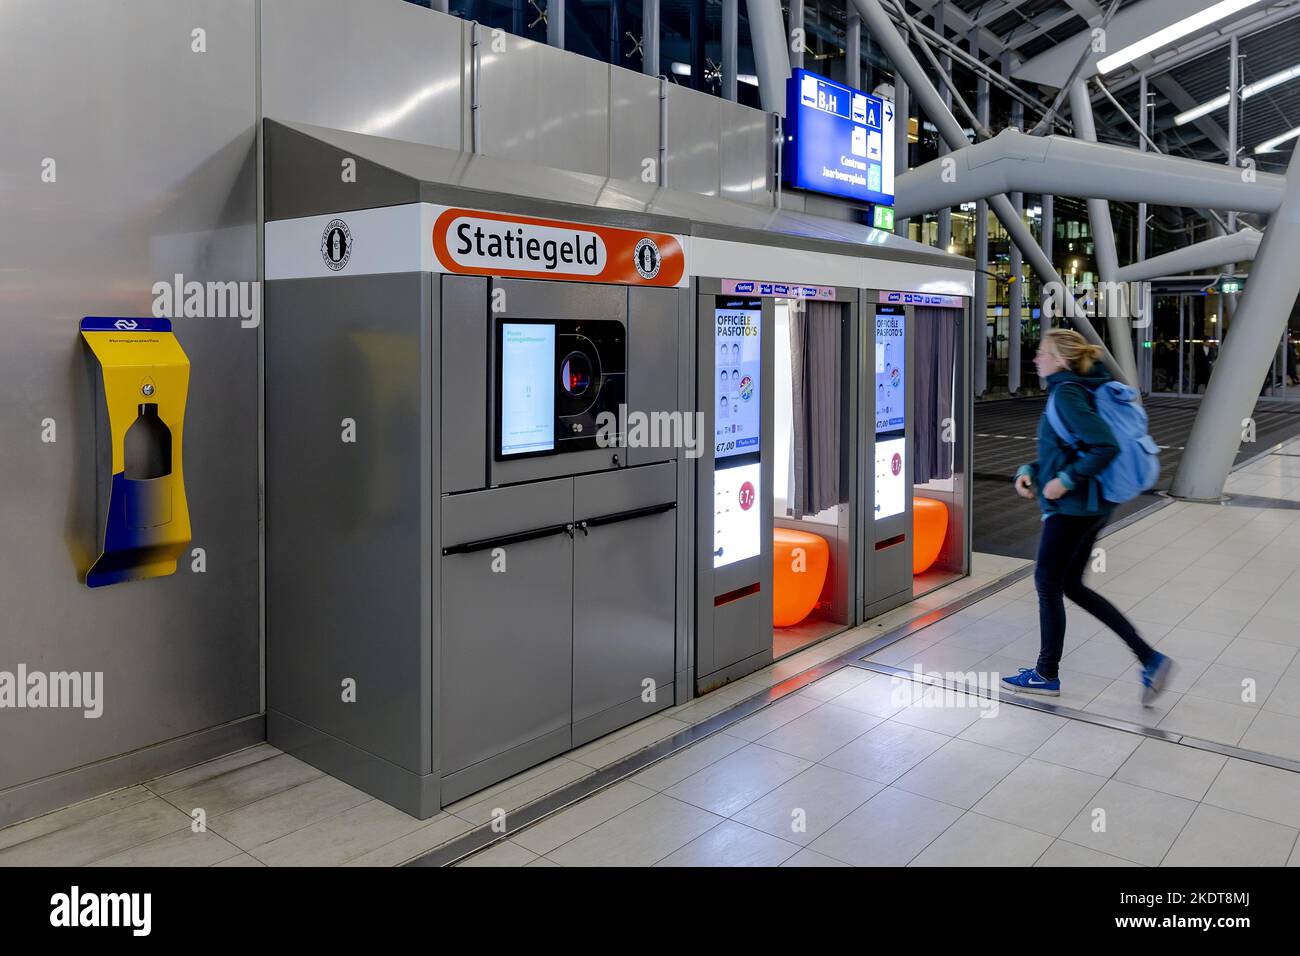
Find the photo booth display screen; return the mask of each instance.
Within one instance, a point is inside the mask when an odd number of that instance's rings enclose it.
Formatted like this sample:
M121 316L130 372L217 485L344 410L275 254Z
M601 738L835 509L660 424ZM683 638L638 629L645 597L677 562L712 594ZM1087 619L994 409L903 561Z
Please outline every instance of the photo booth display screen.
M761 357L762 299L719 296L715 303L714 374L715 469L714 474L714 568L718 568L761 554Z
M877 520L904 513L906 505L906 454L905 309L900 306L877 306L875 345L875 516Z

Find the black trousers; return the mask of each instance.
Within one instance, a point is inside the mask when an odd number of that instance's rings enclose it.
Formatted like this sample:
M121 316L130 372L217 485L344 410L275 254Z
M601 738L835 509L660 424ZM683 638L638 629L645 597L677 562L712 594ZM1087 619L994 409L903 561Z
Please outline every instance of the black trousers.
M1041 647L1036 669L1043 678L1056 679L1063 650L1066 622L1064 598L1069 598L1120 636L1145 667L1156 652L1141 638L1132 624L1119 610L1101 595L1085 586L1083 579L1097 536L1106 523L1109 515L1089 515L1081 516L1054 514L1044 520L1038 549L1035 576L1039 605Z

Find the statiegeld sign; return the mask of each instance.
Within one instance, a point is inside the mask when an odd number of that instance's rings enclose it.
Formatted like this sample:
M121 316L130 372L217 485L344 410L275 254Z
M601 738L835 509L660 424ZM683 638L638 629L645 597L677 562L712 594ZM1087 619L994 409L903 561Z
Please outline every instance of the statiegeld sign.
M433 251L441 267L449 273L618 284L672 287L685 285L685 257L681 240L675 235L449 207L436 216L432 232Z

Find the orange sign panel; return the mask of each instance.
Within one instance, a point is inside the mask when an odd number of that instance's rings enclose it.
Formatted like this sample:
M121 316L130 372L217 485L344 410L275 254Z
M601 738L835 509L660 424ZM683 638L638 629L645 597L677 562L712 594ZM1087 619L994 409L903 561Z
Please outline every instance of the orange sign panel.
M667 287L684 286L686 273L684 247L679 237L666 234L448 207L437 214L432 231L433 250L441 267L450 273Z

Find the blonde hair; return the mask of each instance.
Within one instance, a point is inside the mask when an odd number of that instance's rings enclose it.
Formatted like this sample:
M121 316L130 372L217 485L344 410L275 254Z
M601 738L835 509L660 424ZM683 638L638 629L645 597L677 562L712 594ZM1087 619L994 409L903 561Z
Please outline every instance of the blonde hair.
M1104 351L1100 346L1089 343L1080 333L1069 329L1054 329L1045 333L1043 337L1044 344L1050 343L1052 347L1071 370L1078 374L1087 374L1095 361L1099 359Z

